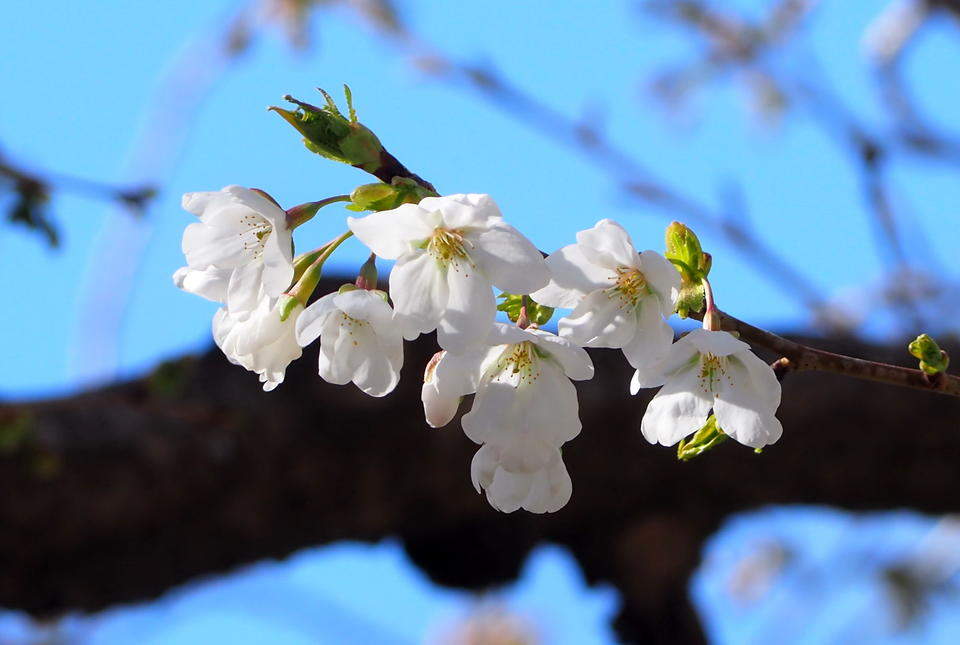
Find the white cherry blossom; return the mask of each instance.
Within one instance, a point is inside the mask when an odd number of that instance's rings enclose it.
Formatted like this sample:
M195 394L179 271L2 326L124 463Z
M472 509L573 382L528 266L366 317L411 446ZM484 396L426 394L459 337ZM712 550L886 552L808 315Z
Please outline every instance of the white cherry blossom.
M554 448L550 449L548 461L536 471L511 470L503 465L510 460L495 444L485 444L476 453L471 464L471 478L478 493L485 490L489 503L498 510L509 513L521 508L536 513L554 512L566 505L572 495L572 482L561 456L560 449Z
M319 374L325 381L340 385L352 382L364 392L372 396L381 397L392 391L398 383L403 360L403 339L393 319L393 312L386 300L386 294L376 290L354 289L346 292L328 294L306 308L297 320L296 331L297 342L304 347L320 337Z
M665 258L652 250L637 253L627 232L613 220L603 219L592 228L577 233L577 243L565 247L548 257L546 261L551 271L551 281L547 286L530 295L536 302L552 307L573 309L572 313L558 321L560 335L583 347L620 348L633 368L654 363L665 355L673 339L673 332L665 320L673 312L680 286L680 274Z
M237 186L228 186L220 191L188 193L183 196L183 208L200 217L200 221L187 226L182 239L182 248L188 264L174 275L174 280L180 287L208 298L225 302L228 310L234 314L251 311L260 305L262 296L277 298L290 286L294 272L292 261L292 232L287 225L285 211L258 191Z
M473 441L483 446L474 459L472 474L475 486L485 489L491 505L508 513L521 507L534 512L551 512L563 506L570 497L569 479L560 457L559 447L579 434L581 427L576 390L570 380L586 380L593 376L593 365L585 350L562 338L535 328L523 330L509 325L495 323L486 341L487 347L459 355L448 352L441 353L427 370L422 395L427 422L435 427L447 424L454 416L461 397L476 392L472 408L460 421L465 433Z
M641 388L663 386L648 405L641 424L643 435L650 442L670 446L703 427L712 410L722 431L740 443L757 448L776 442L782 434L782 425L774 415L780 403L781 387L771 367L754 355L747 344L735 338L728 332L696 329L674 343L666 357L654 367L636 370L630 390L634 394Z
M420 334L437 329L440 346L458 354L481 342L494 318L496 309L492 286L513 294L527 294L548 284L548 270L541 255L534 245L505 221L492 198L481 194L459 194L450 196L425 198L418 204L406 204L389 211L378 212L361 218L348 218L349 227L358 238L380 257L396 260L389 279L396 318L406 339L413 340Z
M285 321L281 321L279 308L275 299L264 296L252 311L239 314L232 313L226 308L219 309L213 319L212 329L215 342L230 361L258 374L265 391L271 391L284 380L286 367L294 360L301 356L302 351L296 340L295 329L297 320L303 311L302 305L296 305Z

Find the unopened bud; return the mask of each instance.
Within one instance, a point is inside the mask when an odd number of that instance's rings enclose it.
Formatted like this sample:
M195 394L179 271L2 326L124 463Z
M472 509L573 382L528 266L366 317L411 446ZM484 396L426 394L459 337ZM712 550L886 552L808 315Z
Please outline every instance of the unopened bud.
M394 177L390 184L380 183L368 184L360 186L351 193L351 203L347 208L354 211L381 211L394 209L405 203L419 203L423 198L435 195L435 193L412 179L404 177Z
M298 100L288 95L283 98L296 105L296 109L292 111L274 106L268 109L276 112L302 134L306 148L326 158L348 164L372 173L380 167L383 148L375 134L358 121L352 103L352 96L348 86L344 86L349 112L349 118L343 115L331 97L323 89L319 90L327 101L322 108Z
M908 350L915 358L919 359L919 368L926 374L933 375L938 373L945 372L949 364L949 355L945 351L941 349L933 338L926 334L922 334L908 345Z
M376 254L371 254L366 262L362 265L355 282L356 287L361 289L370 290L375 289L378 283L378 273L376 265Z
M674 221L668 226L665 233L666 257L677 269L681 276L681 284L675 310L681 318L686 318L692 313L703 311L706 303L703 282L709 273L712 266L711 254L703 252L699 240L694 232L682 223Z

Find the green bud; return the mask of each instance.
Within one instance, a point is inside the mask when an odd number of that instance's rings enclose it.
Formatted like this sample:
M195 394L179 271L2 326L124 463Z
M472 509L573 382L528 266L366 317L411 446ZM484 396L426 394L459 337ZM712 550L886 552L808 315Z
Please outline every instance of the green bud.
M498 310L506 313L511 322L516 323L520 317L522 309L524 305L524 298L526 298L526 318L529 324L534 324L538 326L545 325L552 317L554 312L553 308L538 304L531 297L521 295L505 293L501 293L497 298L504 300L497 307Z
M332 160L348 164L372 173L380 167L383 148L376 135L357 120L349 88L345 84L344 89L348 107L348 118L343 115L329 94L320 89L325 99L325 106L318 107L295 99L289 95L284 96L285 100L296 105L296 109L292 111L273 106L268 109L276 112L302 134L306 147L313 152Z
M933 338L926 334L921 334L913 341L908 346L908 350L915 358L919 359L919 368L926 374L933 375L938 373L945 372L949 364L949 355L945 351L941 349Z
M362 185L355 189L350 196L352 202L346 209L356 211L381 211L394 209L405 203L419 203L423 198L437 194L410 178L394 177L390 184L380 183Z
M347 293L358 289L357 285L351 284L343 284L338 290L338 294Z
M712 266L712 257L703 251L699 240L694 232L682 223L674 221L667 228L665 233L666 257L677 269L681 276L681 286L676 307L676 311L681 318L687 318L691 313L702 312L705 306L705 298L702 280L707 277Z
M728 439L728 435L723 432L717 424L716 415L710 415L705 425L699 430L688 440L681 440L678 446L677 455L679 460L683 461L687 461L696 457L713 448Z

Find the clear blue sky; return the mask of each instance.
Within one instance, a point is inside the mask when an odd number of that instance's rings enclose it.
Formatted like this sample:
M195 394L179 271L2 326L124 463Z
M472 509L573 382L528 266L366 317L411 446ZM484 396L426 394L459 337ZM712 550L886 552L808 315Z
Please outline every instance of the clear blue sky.
M463 90L426 80L346 11L324 11L316 22L313 51L297 56L274 28L217 80L196 104L182 99L192 83L202 85L234 0L139 2L60 2L8 2L0 28L0 150L20 162L62 173L115 182L161 181L162 194L143 221L135 222L98 201L66 194L56 196L51 208L63 232L63 249L52 251L19 229L0 227L0 279L7 290L0 330L7 340L0 351L0 398L64 393L94 381L141 372L165 357L207 347L213 305L173 289L169 276L182 263L180 236L190 217L179 209L180 194L234 183L267 189L285 206L345 192L369 179L360 171L336 166L306 152L287 125L264 109L288 92L310 101L315 85L337 90L342 82L351 84L360 116L398 157L445 192L488 192L498 200L507 217L544 249L559 248L603 216L627 225L639 247L660 249L668 215L628 205L605 176L569 150L527 129ZM665 178L703 200L713 203L728 180L740 181L755 225L833 298L854 292L884 275L853 173L838 149L804 117L788 119L781 129L760 129L744 110L744 96L725 83L700 94L680 127L643 96L644 81L665 64L688 61L691 52L677 33L641 17L631 2L579 3L493 1L476 3L412 0L401 3L413 28L444 51L464 60L491 62L514 81L572 116L602 106L609 135ZM885 122L874 103L858 38L879 3L824 2L809 41L831 79L862 118L879 127ZM894 186L905 213L930 236L931 251L956 279L955 252L960 236L956 221L960 190L956 175L927 164L908 163L893 169ZM701 231L705 247L714 252L714 283L720 305L743 318L781 328L802 326L807 318L794 299L757 275L710 232ZM921 104L943 124L960 130L959 39L947 27L931 31L911 55L909 71ZM340 214L327 211L299 243L302 249L340 232ZM354 242L335 257L336 267L350 272L366 255ZM737 2L749 10L764 3ZM171 84L175 70L188 75Z

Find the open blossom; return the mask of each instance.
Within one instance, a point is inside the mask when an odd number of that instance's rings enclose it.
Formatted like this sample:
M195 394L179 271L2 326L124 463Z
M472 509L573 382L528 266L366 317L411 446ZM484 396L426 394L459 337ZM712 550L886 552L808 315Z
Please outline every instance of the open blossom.
M241 314L232 313L226 308L220 308L214 316L212 328L215 342L230 361L258 374L265 391L271 391L284 380L286 367L303 353L296 340L295 331L296 321L303 311L301 304L296 306L285 321L281 321L279 308L276 299L263 296L252 311Z
M592 378L594 369L591 360L583 349L550 333L533 328L525 330L496 322L486 341L487 347L459 355L448 352L441 353L427 371L422 395L427 422L436 427L448 423L454 416L461 396L476 392L472 409L461 420L465 435L482 446L475 457L471 468L473 481L478 490L484 489L491 506L507 513L522 507L533 512L552 512L567 504L572 488L558 449L581 431L576 390L571 381Z
M286 222L286 213L272 201L256 191L238 186L229 186L217 192L185 193L182 202L183 208L201 218L187 227L182 238L182 248L188 264L173 276L177 286L212 300L224 302L231 313L248 312L259 306L262 296L277 298L290 286L294 272L292 261L292 233Z
M548 257L546 261L551 271L551 282L545 287L530 295L536 302L553 307L573 309L572 313L559 321L559 334L582 347L620 348L632 366L636 368L656 362L665 355L673 339L673 331L664 319L672 314L680 286L680 274L665 258L653 251L637 252L627 232L613 220L603 219L592 228L577 233L577 243L565 247Z
M494 318L496 307L492 286L514 294L527 294L548 284L548 269L536 247L514 228L505 222L495 202L486 194L458 195L425 198L418 204L405 204L393 210L379 212L360 218L348 218L349 227L358 238L380 257L397 260L390 274L390 293L394 303L396 319L405 338L412 341L420 334L437 329L440 347L459 353L482 342Z
M735 338L727 332L697 329L680 338L660 363L648 369L637 370L631 384L631 392L635 394L641 387L663 386L647 407L641 426L644 437L650 442L673 445L705 424L712 409L721 430L740 443L757 448L776 442L782 434L782 425L774 415L780 403L781 387L771 367L754 355L747 344Z
M356 289L345 292L328 294L306 308L297 320L296 331L297 342L304 347L320 337L319 374L325 381L340 385L352 382L367 394L378 397L386 395L394 389L398 382L403 360L403 339L393 320L393 312L386 300L386 294L375 290Z

